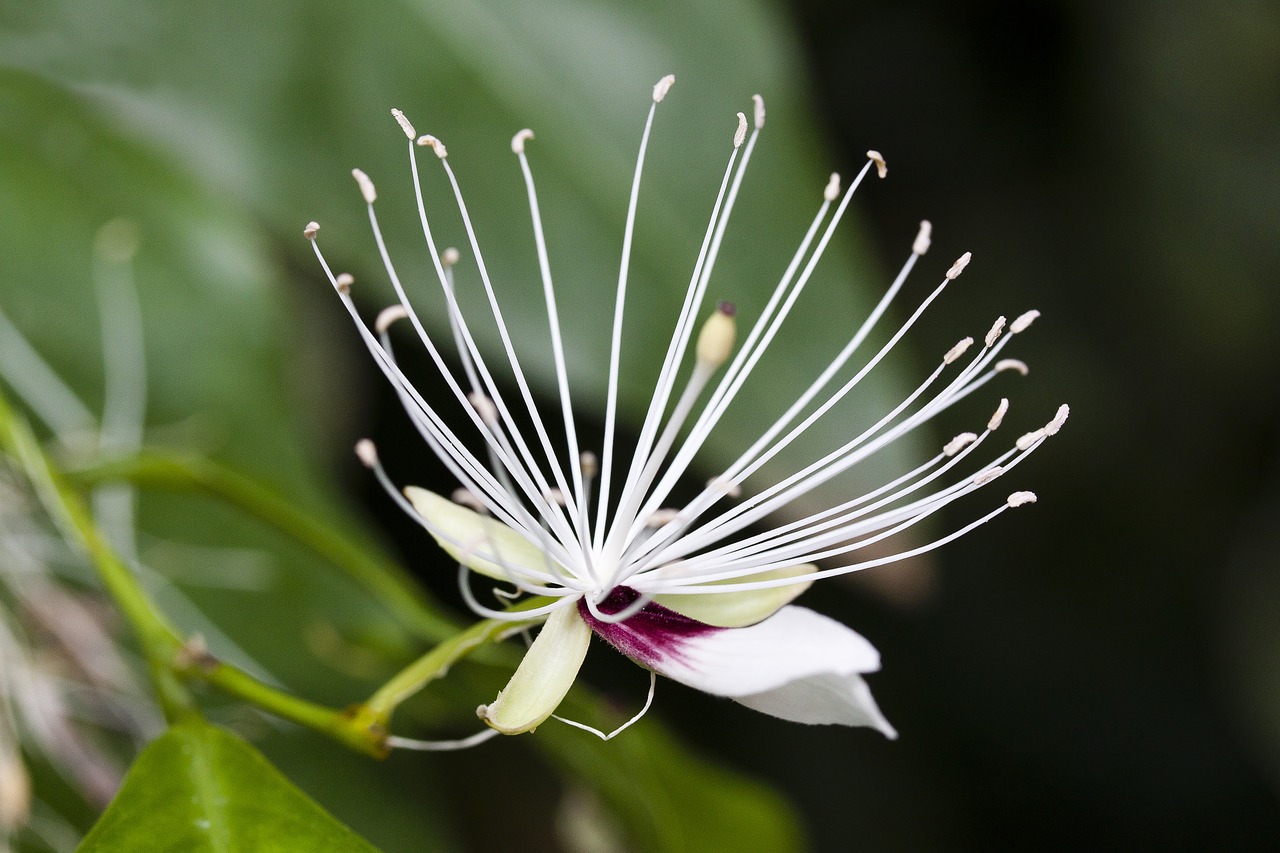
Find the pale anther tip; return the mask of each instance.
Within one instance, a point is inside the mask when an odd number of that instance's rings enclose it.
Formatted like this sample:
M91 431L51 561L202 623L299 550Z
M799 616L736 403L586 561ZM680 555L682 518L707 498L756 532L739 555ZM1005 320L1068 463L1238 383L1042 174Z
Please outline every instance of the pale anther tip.
M944 455L948 457L953 456L965 447L977 440L977 435L972 432L966 432L956 436L944 446L943 451Z
M733 144L734 148L740 148L745 141L748 124L744 113L740 112L737 115L738 123L733 140Z
M374 444L371 440L365 438L359 440L355 446L355 452L362 464L369 468L374 468L378 462L378 458L376 448Z
M320 226L318 222L314 221L309 221L304 228L304 236L309 240L315 240L317 236Z
M375 321L375 331L380 335L385 334L392 324L400 320L408 318L409 314L402 304L395 304L383 309L378 315Z
M722 302L711 316L704 322L696 343L696 358L698 363L714 370L724 363L732 352L736 337L736 324L734 318L735 308L732 303Z
M994 366L995 372L1002 372L1010 370L1015 371L1024 376L1028 375L1029 369L1026 363L1018 359L1004 359L997 362Z
M1020 491L1010 494L1007 500L1007 505L1012 508L1037 502L1037 497L1034 492L1028 491Z
M467 396L470 403L482 421L491 426L497 423L498 419L498 414L496 406L488 396L479 392L471 392Z
M408 139L412 142L417 135L415 130L402 111L398 109L392 108L391 113Z
M587 479L591 479L595 477L599 470L599 458L595 453L588 451L580 453L580 467L582 475Z
M335 277L334 282L335 287L339 293L345 294L349 293L351 288L354 283L354 279L352 275L348 273L340 273Z
M1015 443L1016 448L1020 451L1024 451L1047 436L1046 428L1041 428L1028 433L1020 437Z
M887 176L887 164L882 154L876 150L867 150L866 155L876 166L878 177L882 179Z
M840 178L839 174L833 172L830 177L824 189L823 194L824 200L830 202L838 198L840 191Z
M1003 332L1007 319L1003 316L999 316L987 334L984 340L985 346L989 348L995 343Z
M417 139L416 144L425 147L431 147L434 151L439 159L445 159L447 156L447 150L443 142L436 137L430 134L424 134Z
M659 80L654 86L652 97L654 103L659 103L663 100L675 81L675 76L670 73Z
M456 266L460 259L460 253L458 249L454 247L447 247L441 254L441 261L443 266L448 267Z
M1057 411L1053 419L1044 427L1046 436L1056 435L1065 423L1069 415L1070 410L1068 404L1062 404Z
M954 281L963 271L972 259L972 252L966 252L958 258L944 276L949 280Z
M755 93L752 97L754 105L754 125L756 129L762 129L765 123L765 106L764 101L761 95Z
M987 429L993 431L1000 426L1009 408L1009 402L1007 398L1002 398L995 412L988 422Z
M1016 318L1010 327L1011 332L1015 334L1019 333L1030 327L1035 320L1040 316L1039 310L1030 310Z
M973 477L973 483L978 486L984 485L1000 477L1004 472L1004 468L1000 466L996 465L982 471Z
M352 175L356 181L363 197L367 204L373 204L376 200L376 190L373 183L366 173L357 168L352 170Z
M945 364L951 364L964 354L974 342L973 337L966 337L953 346L945 355L943 360Z
M927 252L931 245L931 235L932 229L931 222L927 220L922 220L916 237L912 245L912 252L917 255L923 255Z
M530 129L526 128L521 130L514 135L511 142L512 152L519 154L524 153L525 143L534 138L534 132Z

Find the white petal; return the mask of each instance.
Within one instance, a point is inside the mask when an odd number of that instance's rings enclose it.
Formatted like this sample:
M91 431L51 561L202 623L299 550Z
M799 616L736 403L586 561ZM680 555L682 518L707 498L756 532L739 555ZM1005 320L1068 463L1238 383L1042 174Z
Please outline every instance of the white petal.
M576 606L570 605L555 611L543 626L507 685L492 703L479 709L478 714L490 726L505 734L517 734L533 730L554 712L572 685L585 657L592 632L579 615Z
M805 608L786 606L765 621L744 628L717 628L694 621L668 609L652 605L621 623L609 624L587 619L593 630L625 654L665 676L713 695L730 697L756 710L800 723L872 726L892 738L897 734L878 709L861 675L879 669L879 655L869 642L839 622ZM609 613L625 602L622 598L609 604Z
M496 580L507 580L512 572L504 570L503 565L515 570L526 568L541 572L546 570L546 557L543 551L506 525L490 517L484 516L432 492L415 486L407 486L404 492L416 511L436 529L430 531L437 542L450 556L473 571ZM450 538L444 538L435 531L440 530Z
M742 627L757 623L771 616L806 590L813 581L798 581L793 585L727 593L660 595L653 597L656 602L677 612L713 626L726 627ZM798 578L817 571L815 564L801 564L723 581L703 585L710 588L717 584L740 583L794 577ZM670 572L659 570L648 574L670 578Z

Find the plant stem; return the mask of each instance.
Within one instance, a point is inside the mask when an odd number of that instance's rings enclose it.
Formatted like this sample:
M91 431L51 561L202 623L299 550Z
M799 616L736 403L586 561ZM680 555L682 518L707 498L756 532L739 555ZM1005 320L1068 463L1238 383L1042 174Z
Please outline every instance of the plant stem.
M200 492L223 500L256 517L295 540L339 568L383 603L402 626L420 639L438 644L453 636L461 626L445 616L413 580L395 562L377 557L370 548L357 546L333 529L332 525L298 509L273 490L212 461L147 450L137 456L105 461L75 471L68 475L84 487L117 480L175 491Z

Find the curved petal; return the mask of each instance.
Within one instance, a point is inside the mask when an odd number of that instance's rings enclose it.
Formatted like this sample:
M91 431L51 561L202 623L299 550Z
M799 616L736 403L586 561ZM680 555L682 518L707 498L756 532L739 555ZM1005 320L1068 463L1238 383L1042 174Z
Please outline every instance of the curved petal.
M430 491L414 486L404 488L404 494L419 514L431 524L429 531L441 547L461 564L481 575L498 580L509 580L511 573L503 568L503 564L518 570L521 566L544 572L547 558L543 551L501 522L468 509ZM441 537L435 530L446 531L450 538Z
M543 626L507 685L490 705L479 707L477 713L488 725L504 734L518 734L533 730L554 712L575 680L589 646L591 631L573 606L566 606L554 612Z
M605 623L595 619L580 604L579 611L592 630L629 657L669 678L711 694L729 697L763 713L802 723L875 727L889 737L897 737L894 729L882 715L861 675L879 669L879 655L868 641L839 622L805 608L786 606L765 621L744 628L719 628L695 620L660 605L652 604L622 623ZM636 599L637 592L619 587L600 607L606 612L617 612Z
M663 606L701 622L720 627L742 627L757 623L767 618L792 601L811 586L812 580L798 580L792 585L728 593L658 594L653 600ZM799 564L730 580L708 583L701 586L708 588L721 584L734 584L783 578L801 578L818 570L814 564ZM649 573L657 577L671 577L664 569ZM691 585L689 589L699 588Z

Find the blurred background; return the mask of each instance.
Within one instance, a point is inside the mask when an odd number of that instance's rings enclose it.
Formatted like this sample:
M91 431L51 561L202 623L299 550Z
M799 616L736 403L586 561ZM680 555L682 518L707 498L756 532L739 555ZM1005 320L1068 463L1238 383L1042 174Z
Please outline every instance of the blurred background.
M44 0L0 9L0 309L93 409L104 388L93 241L104 223L123 217L137 226L136 273L148 364L148 442L212 456L269 482L361 541L380 541L454 608L451 570L375 488L348 451L357 436L373 435L398 481L445 485L362 350L300 234L313 217L331 261L353 272L367 317L390 299L348 170L360 165L378 182L383 224L409 275L425 269L393 105L450 145L491 269L515 283L503 296L518 332L538 328L536 266L509 136L527 125L556 273L588 392L600 388L601 317L614 273L631 165L651 83L669 71L679 78L655 131L637 235L635 341L657 347L694 256L737 112L761 91L771 116L726 244L718 285L749 314L803 232L829 170L853 174L869 147L887 155L890 177L865 188L796 323L808 333L771 353L774 380L745 402L765 413L779 390L812 373L889 279L924 217L935 223L935 246L915 278L916 297L964 250L974 263L914 334L894 370L863 403L884 403L963 334L982 334L994 316L1036 308L1045 315L1017 345L1032 374L1007 392L1027 429L1070 402L1068 427L1016 473L1041 499L937 553L933 561L819 587L804 602L852 625L880 648L885 666L870 684L901 737L792 726L666 683L637 737L689 758L777 828L760 849L939 851L1046 849L1268 850L1280 846L1280 215L1280 8L1273 3L900 2L487 2L90 4ZM313 797L386 850L605 850L619 831L634 849L734 849L715 823L733 814L691 805L646 819L671 826L644 836L628 818L599 814L608 789L550 731L452 756L398 755L378 765L230 708L223 714ZM358 697L415 648L341 578L236 517L193 499L143 494L140 541L182 626L225 633L232 657L335 706ZM644 689L633 666L596 653L587 679L624 708ZM94 806L49 782L45 817L73 833L93 820ZM462 687L422 713L448 727L473 697ZM711 448L710 468L754 428L745 416ZM960 504L936 528L962 526L986 505ZM967 427L944 423L904 458ZM456 221L445 222L441 242L466 240ZM531 351L529 369L545 381L550 367ZM625 399L633 428L643 388ZM55 849L23 835L18 849Z

